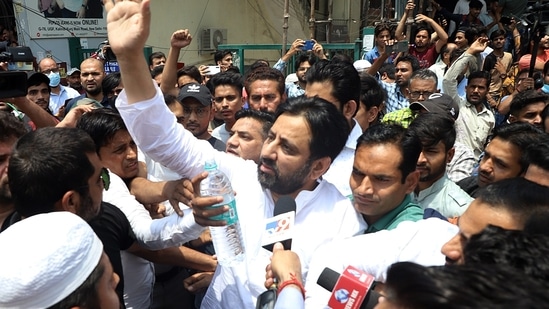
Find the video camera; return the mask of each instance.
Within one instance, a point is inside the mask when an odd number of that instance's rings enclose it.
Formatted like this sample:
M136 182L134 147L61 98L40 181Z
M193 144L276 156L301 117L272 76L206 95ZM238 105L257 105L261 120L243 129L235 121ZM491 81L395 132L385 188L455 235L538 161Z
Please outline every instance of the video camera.
M0 62L6 62L8 65L8 71L0 71L0 99L4 98L25 96L27 93L27 73L24 71L32 71L34 59L32 52L29 47L18 46L16 47L7 46L8 42L0 42Z

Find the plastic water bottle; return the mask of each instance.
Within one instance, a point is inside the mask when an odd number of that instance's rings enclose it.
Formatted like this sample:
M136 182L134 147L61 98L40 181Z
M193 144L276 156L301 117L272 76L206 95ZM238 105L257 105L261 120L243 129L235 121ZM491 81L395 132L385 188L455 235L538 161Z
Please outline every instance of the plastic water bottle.
M214 220L226 220L227 226L210 227L210 230L217 258L219 264L226 266L232 266L244 261L244 250L242 234L236 208L236 204L233 191L229 180L225 174L217 169L217 164L213 161L206 161L204 168L208 173L208 177L200 182L200 196L223 196L223 201L219 204L211 206L213 208L228 205L230 208L228 212L210 218Z

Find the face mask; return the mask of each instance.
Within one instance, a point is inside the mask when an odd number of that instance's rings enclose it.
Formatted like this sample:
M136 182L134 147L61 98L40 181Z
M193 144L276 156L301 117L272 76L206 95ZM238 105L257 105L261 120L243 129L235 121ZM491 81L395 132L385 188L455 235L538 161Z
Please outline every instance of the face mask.
M58 72L50 72L50 73L48 76L48 77L50 80L49 86L52 87L57 87L60 83L61 78L60 77L60 73Z

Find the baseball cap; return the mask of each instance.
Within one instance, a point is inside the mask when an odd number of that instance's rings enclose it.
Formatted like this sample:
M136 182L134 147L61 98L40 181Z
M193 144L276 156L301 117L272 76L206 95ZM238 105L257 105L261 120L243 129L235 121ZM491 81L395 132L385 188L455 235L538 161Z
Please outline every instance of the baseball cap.
M449 95L441 93L432 93L425 101L419 102L414 102L410 104L410 109L416 111L422 108L428 112L444 114L449 114L455 121L458 117L459 113L459 106Z
M67 72L67 76L70 76L77 72L81 73L79 72L82 72L77 68L73 68Z
M103 251L103 244L88 224L78 216L69 212L61 211L35 215L14 224L0 234L0 246L5 254L0 254L0 308L47 308L63 300L81 286L99 264Z
M212 102L212 97L210 92L207 87L196 83L190 83L182 87L178 95L178 99L181 103L185 98L191 97L199 101L202 105L207 106L211 106Z

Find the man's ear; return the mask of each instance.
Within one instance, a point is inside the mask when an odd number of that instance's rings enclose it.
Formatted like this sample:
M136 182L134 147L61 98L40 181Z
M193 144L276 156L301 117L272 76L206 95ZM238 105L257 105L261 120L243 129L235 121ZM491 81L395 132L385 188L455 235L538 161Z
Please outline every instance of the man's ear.
M76 214L79 206L80 206L81 202L81 196L78 192L74 190L70 190L65 193L59 201L55 203L55 207L54 207L56 211L67 211Z
M420 175L419 171L416 170L412 172L406 177L404 185L405 185L406 189L406 193L408 194L414 191L418 184Z
M518 122L516 121L518 120L514 115L510 114L508 119L510 123Z
M453 146L449 151L448 149L447 156L447 162L445 163L450 163L452 160L455 154L455 149Z
M330 157L324 157L313 161L311 168L310 177L313 179L317 179L321 177L329 168L331 164L331 161Z
M372 106L367 112L367 119L368 123L370 123L374 122L377 117L378 117L379 113L379 108L376 106Z
M347 119L351 119L356 113L358 106L357 102L354 100L350 100L346 102L346 103L343 107L343 114Z

